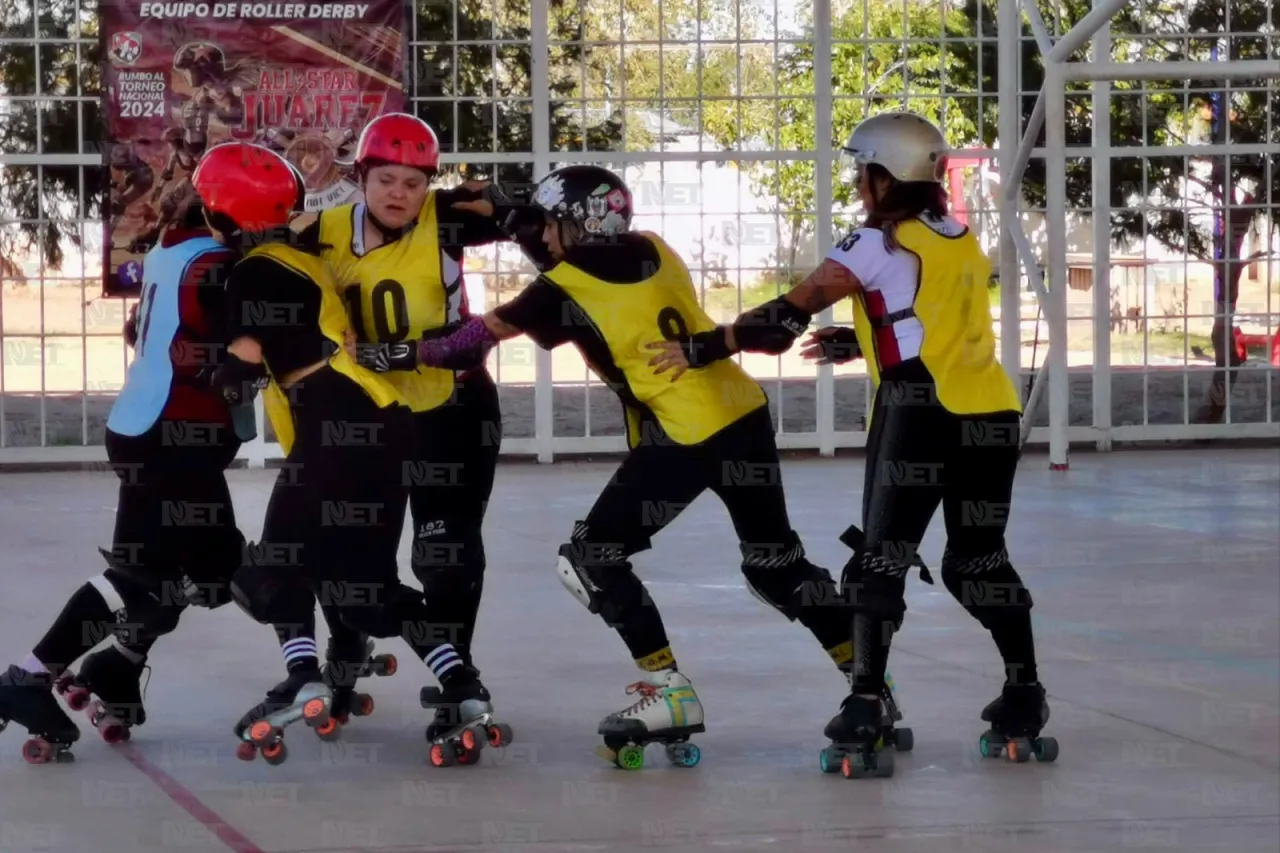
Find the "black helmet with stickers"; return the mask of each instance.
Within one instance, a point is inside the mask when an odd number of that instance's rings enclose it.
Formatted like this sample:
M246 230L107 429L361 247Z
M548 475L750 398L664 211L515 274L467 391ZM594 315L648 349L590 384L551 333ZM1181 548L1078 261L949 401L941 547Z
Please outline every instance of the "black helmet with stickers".
M633 213L631 192L622 180L612 172L602 167L589 165L577 165L562 168L550 173L539 182L534 191L531 204L553 220L579 226L578 242L617 236L629 230Z

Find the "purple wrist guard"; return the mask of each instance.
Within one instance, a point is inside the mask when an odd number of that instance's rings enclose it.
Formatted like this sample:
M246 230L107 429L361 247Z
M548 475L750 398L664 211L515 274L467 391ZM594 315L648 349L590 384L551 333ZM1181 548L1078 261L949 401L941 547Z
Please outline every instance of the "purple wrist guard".
M465 321L461 327L448 336L418 342L418 363L425 366L455 370L467 370L481 365L498 340L487 327L481 317L473 316Z

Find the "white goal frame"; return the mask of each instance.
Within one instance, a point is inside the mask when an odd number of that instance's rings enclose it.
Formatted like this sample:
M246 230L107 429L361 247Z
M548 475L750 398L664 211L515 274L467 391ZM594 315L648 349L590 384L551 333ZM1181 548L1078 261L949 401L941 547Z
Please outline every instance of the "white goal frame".
M1094 441L1099 450L1109 450L1113 441L1230 438L1280 438L1280 423L1112 426L1111 419L1109 288L1098 284L1110 281L1109 234L1109 208L1100 200L1110 198L1110 159L1113 155L1146 156L1194 155L1203 156L1251 153L1238 145L1112 147L1110 137L1110 80L1132 80L1280 78L1280 61L1197 62L1193 61L1117 63L1111 61L1109 22L1129 0L1094 0L1093 10L1054 43L1034 0L1000 0L999 32L1022 32L1022 14L1026 15L1043 55L1044 83L1025 131L1020 134L1017 73L1000 75L1001 126L1000 131L1002 328L1017 329L1019 262L1023 264L1049 327L1049 347L1027 399L1024 429L1030 428L1047 374L1049 414L1048 439L1050 468L1066 470L1070 441ZM1066 353L1067 311L1066 87L1070 82L1093 81L1093 148L1071 150L1072 156L1093 156L1094 333L1093 424L1089 427L1069 427L1069 379ZM1018 214L1022 180L1041 128L1045 128L1047 272L1054 289L1049 289ZM1015 381L1020 371L1020 335L1004 334L1001 359ZM1001 38L1001 70L1017 68L1021 58L1018 40ZM1069 57L1092 39L1092 62L1070 61ZM1040 428L1030 430L1032 441L1042 438ZM1016 150L1002 141L1019 139Z

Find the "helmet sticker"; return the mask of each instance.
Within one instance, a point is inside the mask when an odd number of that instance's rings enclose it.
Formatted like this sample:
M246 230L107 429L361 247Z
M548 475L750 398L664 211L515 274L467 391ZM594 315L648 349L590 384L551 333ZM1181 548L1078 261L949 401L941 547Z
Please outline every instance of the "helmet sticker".
M624 209L626 205L626 198L624 193L619 189L614 189L605 197L609 207L612 211L620 211Z
M565 200L563 178L558 175L550 175L539 184L534 199L535 204L548 210L555 210L563 207Z

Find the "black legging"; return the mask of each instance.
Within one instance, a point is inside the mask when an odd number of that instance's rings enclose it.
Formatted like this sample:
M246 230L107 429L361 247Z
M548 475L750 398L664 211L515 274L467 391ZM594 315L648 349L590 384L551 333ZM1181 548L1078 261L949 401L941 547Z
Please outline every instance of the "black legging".
M905 581L912 567L921 564L917 552L938 506L942 505L947 537L941 569L943 583L962 605L991 631L1009 667L1017 670L1017 680L1035 674L1034 653L1030 646L1030 598L1008 559L1005 536L1019 454L1019 413L1012 411L963 416L952 414L939 402L933 381L916 361L883 378L874 399L868 438L863 503L864 543L845 568L844 582L854 601L855 692L875 693L883 680L892 635L905 615Z
M352 646L352 655L363 651L363 634L379 637L401 636L423 657L443 643L431 632L421 594L399 582L397 553L407 505L404 465L414 447L411 411L402 406L379 409L356 382L326 366L289 389L295 429L295 442L272 491L258 553L269 569L283 562L297 569L310 590L295 588L275 599L282 610L271 616L281 643L300 636L315 639L315 601L321 604L336 643Z
M482 526L493 488L502 435L502 423L497 386L483 368L458 379L454 397L435 409L415 415L417 446L413 462L406 466L411 516L414 530L412 568L423 588L435 632L450 639L465 662L471 663L470 649L482 595L486 565Z
M662 618L633 572L628 557L650 547L650 539L678 517L685 507L708 489L717 494L728 511L741 545L742 569L751 588L779 610L808 627L838 665L848 663L848 614L834 604L835 588L828 573L808 562L789 520L772 420L765 405L696 446L686 446L663 440L657 429L645 433L658 439L632 449L583 521L577 524L569 547L575 563L597 578L603 602L599 612L619 633L640 666L653 669L674 663Z

